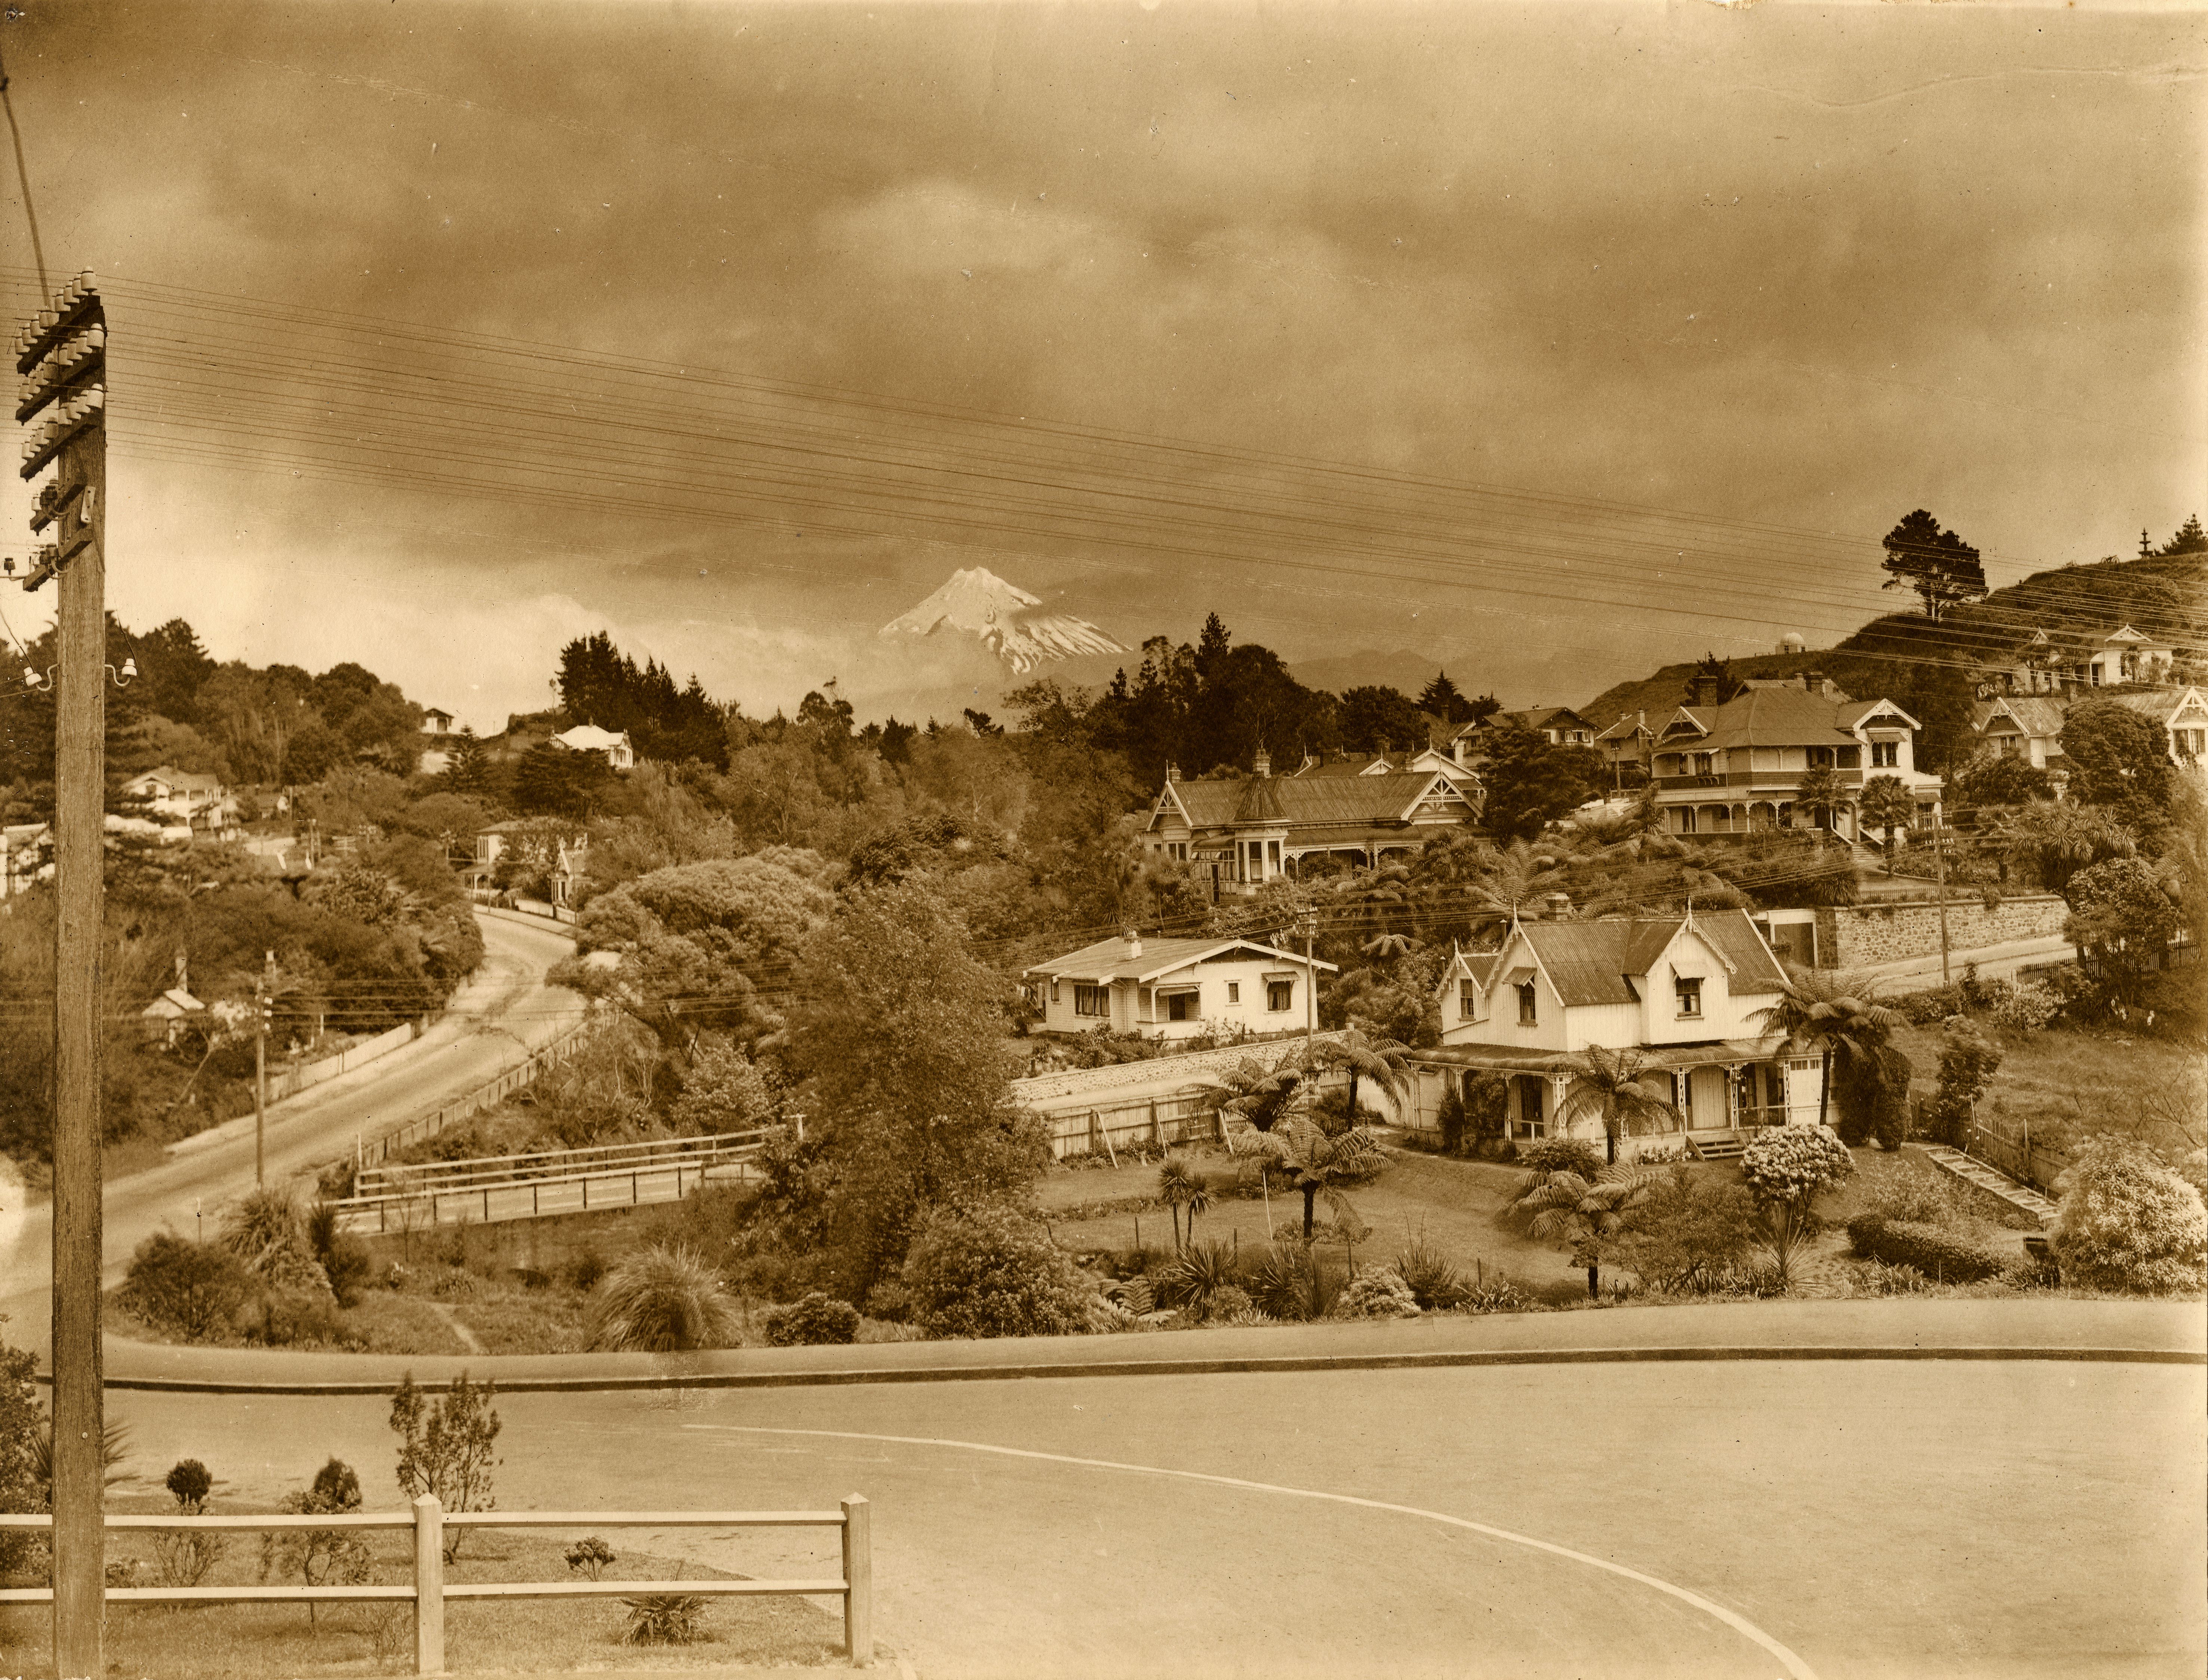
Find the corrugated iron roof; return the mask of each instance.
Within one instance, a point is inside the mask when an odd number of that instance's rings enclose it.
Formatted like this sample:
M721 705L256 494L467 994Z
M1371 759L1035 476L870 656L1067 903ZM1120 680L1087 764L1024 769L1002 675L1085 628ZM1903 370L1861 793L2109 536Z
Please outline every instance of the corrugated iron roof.
M1023 976L1040 976L1100 984L1125 980L1141 981L1231 951L1244 951L1263 959L1285 961L1300 967L1304 957L1248 939L1159 939L1142 940L1140 952L1130 956L1124 939L1113 938L1095 943L1058 958L1035 965L1023 971ZM1318 959L1311 966L1320 970L1336 971L1336 966Z
M1639 999L1629 980L1649 975L1688 918L1683 916L1589 922L1527 921L1520 927L1566 1006L1637 1002ZM1729 988L1736 995L1773 993L1784 988L1787 977L1743 910L1728 909L1695 913L1695 931L1729 964Z
M1202 829L1261 823L1306 826L1401 822L1436 780L1447 781L1437 770L1362 776L1246 778L1228 782L1183 782L1169 784L1168 794L1178 798L1194 828Z

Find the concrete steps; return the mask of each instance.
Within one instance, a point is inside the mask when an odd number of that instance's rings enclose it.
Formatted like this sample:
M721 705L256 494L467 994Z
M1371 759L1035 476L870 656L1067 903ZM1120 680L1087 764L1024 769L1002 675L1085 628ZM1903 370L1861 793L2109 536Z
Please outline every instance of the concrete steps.
M2016 1181L1986 1163L1945 1144L1919 1145L1935 1164L1951 1174L1986 1189L2017 1208L2033 1215L2045 1227L2056 1211L2055 1204L2036 1189Z

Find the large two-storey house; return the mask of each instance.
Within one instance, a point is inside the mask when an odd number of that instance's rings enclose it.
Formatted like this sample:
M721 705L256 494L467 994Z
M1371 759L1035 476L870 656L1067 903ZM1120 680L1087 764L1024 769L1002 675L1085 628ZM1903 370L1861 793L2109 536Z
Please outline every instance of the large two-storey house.
M1647 713L1620 719L1602 735L1605 752L1636 758L1653 785L1666 831L1677 835L1725 835L1791 828L1827 828L1849 838L1858 837L1857 799L1866 780L1892 775L1914 796L1923 821L1938 807L1941 778L1914 768L1912 743L1918 723L1892 700L1854 701L1815 672L1797 682L1753 681L1720 704L1715 678L1698 681L1694 700L1665 716ZM1818 769L1831 770L1839 783L1844 797L1830 810L1797 810L1797 795L1806 774Z
M1143 845L1151 855L1187 864L1208 879L1215 894L1250 892L1266 881L1298 873L1306 860L1329 857L1373 866L1389 852L1417 851L1434 835L1474 822L1479 811L1476 791L1440 771L1382 771L1370 774L1274 777L1268 755L1259 753L1251 776L1217 781L1184 781L1173 768L1144 824Z
M1782 1037L1759 1030L1756 1012L1776 1001L1788 978L1775 953L1746 912L1727 909L1651 918L1581 921L1514 921L1497 951L1456 954L1439 984L1443 1048L1419 1052L1421 1112L1431 1112L1445 1081L1463 1082L1478 1071L1498 1073L1508 1080L1509 1134L1519 1140L1559 1135L1567 1089L1591 1047L1638 1052L1644 1059L1643 1086L1678 1110L1672 1132L1644 1141L1677 1145L1682 1136L1710 1139L1749 1127L1816 1117L1820 1066L1815 1056L1790 1055ZM1571 1125L1570 1134L1601 1138L1599 1120Z

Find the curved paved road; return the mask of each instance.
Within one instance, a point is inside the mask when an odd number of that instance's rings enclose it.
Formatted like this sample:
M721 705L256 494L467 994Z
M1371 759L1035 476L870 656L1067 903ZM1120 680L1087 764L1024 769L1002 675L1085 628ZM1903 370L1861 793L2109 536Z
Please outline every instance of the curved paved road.
M272 1179L304 1173L351 1150L356 1136L391 1130L488 1080L582 1017L583 1002L575 993L544 984L546 969L573 949L568 933L489 915L479 918L486 945L485 962L437 1024L418 1041L269 1110L266 1161ZM193 1145L159 1167L106 1185L104 1197L104 1258L110 1282L117 1281L138 1242L161 1227L194 1233L195 1203L210 1216L253 1183L254 1141L249 1123L235 1135ZM50 1311L51 1230L48 1208L31 1209L0 1255L0 1313L8 1314L7 1341L45 1353Z
M922 1677L1315 1676L1674 1677L1851 1680L2199 1675L2208 1647L2199 1586L2207 1544L2200 1366L2025 1361L1677 1364L1331 1371L671 1393L502 1395L499 1500L509 1509L822 1509L853 1490L873 1501L879 1636ZM371 1506L398 1505L386 1399L115 1393L109 1407L135 1429L134 1467L150 1481L185 1455L207 1462L225 1499L270 1503L335 1453L357 1467ZM813 1574L823 1559L796 1535L607 1531L611 1540L761 1575Z

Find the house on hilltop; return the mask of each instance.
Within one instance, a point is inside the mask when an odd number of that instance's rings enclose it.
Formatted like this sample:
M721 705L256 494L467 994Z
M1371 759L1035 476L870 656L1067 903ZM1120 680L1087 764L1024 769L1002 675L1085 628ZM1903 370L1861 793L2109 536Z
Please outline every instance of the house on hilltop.
M1418 851L1435 833L1473 823L1479 813L1478 795L1439 770L1283 777L1272 776L1269 755L1258 753L1251 776L1221 781L1185 782L1173 766L1143 829L1145 850L1208 873L1214 894L1252 892L1265 881L1297 874L1305 860L1329 857L1373 866L1389 851Z
M634 767L635 757L628 735L585 723L550 736L551 743L571 751L604 753L609 766L616 771L626 771Z
M1209 1032L1278 1033L1305 1029L1314 1017L1313 976L1318 971L1335 972L1335 966L1246 939L1143 939L1131 932L1028 969L1023 976L1035 987L1047 1031L1076 1034L1100 1028L1165 1039L1187 1038Z
M1775 1001L1788 979L1773 950L1745 911L1689 911L1676 916L1587 921L1514 921L1497 951L1456 954L1439 984L1443 1048L1418 1053L1425 1083L1419 1106L1438 1100L1439 1083L1493 1071L1507 1079L1509 1135L1521 1141L1559 1135L1565 1094L1589 1047L1640 1052L1646 1063L1641 1083L1680 1111L1675 1131L1650 1143L1713 1142L1749 1127L1816 1118L1820 1065L1814 1056L1789 1056L1781 1036L1758 1031L1755 1013ZM1602 1137L1599 1122L1572 1126L1571 1135Z
M1486 732L1505 724L1516 724L1538 731L1553 746L1592 746L1598 732L1597 726L1572 708L1562 706L1542 706L1516 711L1499 711L1463 726L1451 739L1452 748L1463 743L1462 757L1475 759L1484 757Z

